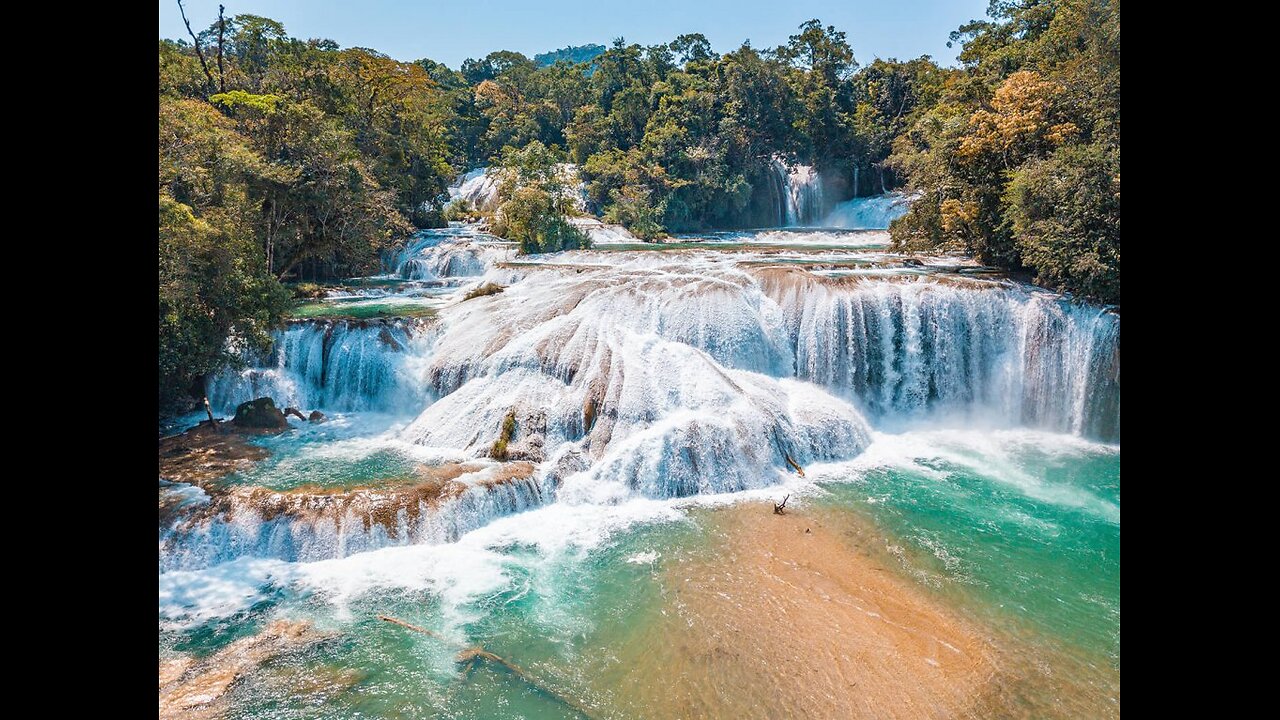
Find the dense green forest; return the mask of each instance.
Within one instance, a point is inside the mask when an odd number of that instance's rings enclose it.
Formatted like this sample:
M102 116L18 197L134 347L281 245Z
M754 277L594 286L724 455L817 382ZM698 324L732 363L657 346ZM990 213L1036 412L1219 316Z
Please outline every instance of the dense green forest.
M966 24L951 37L963 45L960 69L941 68L928 57L858 64L847 34L816 20L805 22L783 46L716 53L702 34L681 35L665 45L642 46L617 39L607 48L587 45L535 57L500 50L452 69L428 59L402 63L367 48L341 48L330 40L291 38L279 22L249 14L220 17L188 39L159 42L159 230L160 400L162 411L185 406L206 374L235 361L237 349L264 346L290 300L283 283L376 273L381 255L417 228L444 225L448 183L464 170L485 165L510 169L493 229L533 253L577 246L586 241L570 224L556 163L576 162L594 209L647 240L673 232L770 224L760 205L776 158L813 165L847 198L901 188L920 193L909 214L890 228L898 249L963 249L998 267L1030 270L1041 284L1103 301L1119 302L1119 0L992 0L988 20Z
M923 193L908 215L891 226L895 245L905 249L962 248L992 266L1031 270L1039 284L1111 303L1120 302L1120 0L1072 0L1048 2L1029 0L991 0L989 21L967 23L950 37L962 45L963 72L955 75L935 102L894 140L890 165L909 178L909 186Z

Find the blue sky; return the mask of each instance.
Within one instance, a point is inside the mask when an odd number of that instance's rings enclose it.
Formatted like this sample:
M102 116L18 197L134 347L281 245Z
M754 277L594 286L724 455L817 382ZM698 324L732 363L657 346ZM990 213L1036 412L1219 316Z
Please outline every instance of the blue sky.
M593 43L608 45L615 36L644 45L668 42L681 33L702 32L718 52L733 50L748 38L757 49L784 43L802 21L815 17L846 32L860 64L878 57L908 59L929 53L940 64L953 65L958 48L946 48L947 34L968 20L984 18L987 0L839 0L800 2L781 0L634 0L626 3L585 0L452 0L447 2L400 0L222 0L228 14L251 13L281 21L293 37L332 39L344 47L367 46L404 61L428 57L457 69L463 60L505 48L530 55L566 46ZM176 0L159 0L159 37L186 38ZM216 20L218 0L183 0L196 33Z

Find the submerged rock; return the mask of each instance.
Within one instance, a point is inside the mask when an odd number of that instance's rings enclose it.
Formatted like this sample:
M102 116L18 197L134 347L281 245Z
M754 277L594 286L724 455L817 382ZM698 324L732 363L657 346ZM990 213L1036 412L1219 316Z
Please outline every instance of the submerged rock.
M285 414L276 407L274 401L269 397L263 397L250 401L244 402L237 406L233 423L240 427L270 429L286 429L288 426Z
M326 638L328 634L315 629L309 622L276 620L258 634L240 639L203 659L183 655L162 659L159 668L159 718L217 717L224 714L225 708L216 707L218 703L236 685L256 675L263 667L282 655L310 646Z
M220 422L216 426L205 422L184 433L159 439L158 452L159 475L161 479L175 483L186 483L204 487L230 473L244 470L269 455L265 448L249 443L249 438L258 433L247 432L231 423Z

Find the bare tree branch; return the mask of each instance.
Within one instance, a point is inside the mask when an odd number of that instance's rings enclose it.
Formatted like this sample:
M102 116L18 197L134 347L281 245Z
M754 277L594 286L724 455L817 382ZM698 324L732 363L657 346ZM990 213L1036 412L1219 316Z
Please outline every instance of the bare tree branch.
M209 83L209 88L214 87L214 80L200 46L199 40L192 30L190 23L185 14L185 11L183 7L182 0L178 0L178 4L182 18L188 32L192 39L195 50Z

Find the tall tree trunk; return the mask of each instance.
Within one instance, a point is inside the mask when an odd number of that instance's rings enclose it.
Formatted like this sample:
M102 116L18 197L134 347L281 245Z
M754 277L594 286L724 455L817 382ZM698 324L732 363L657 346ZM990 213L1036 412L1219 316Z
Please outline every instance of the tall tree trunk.
M182 0L178 0L181 15L187 30L193 41L194 48L208 81L208 89L211 90L214 85L214 80L200 46L198 39L192 30L189 21L185 15L185 11L182 4Z
M273 274L273 256L275 229L277 226L277 218L276 205L274 201L269 201L271 209L268 215L268 219L266 231L266 260L269 274Z
M224 15L224 6L219 5L219 21L218 44L219 89L221 93L226 93L225 82L224 60L223 62L224 53L223 49L224 43L225 24Z

